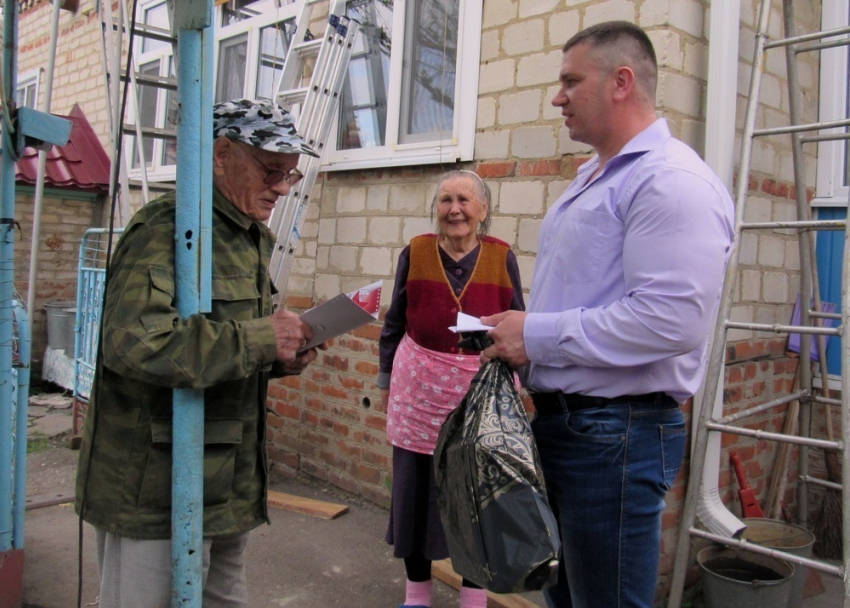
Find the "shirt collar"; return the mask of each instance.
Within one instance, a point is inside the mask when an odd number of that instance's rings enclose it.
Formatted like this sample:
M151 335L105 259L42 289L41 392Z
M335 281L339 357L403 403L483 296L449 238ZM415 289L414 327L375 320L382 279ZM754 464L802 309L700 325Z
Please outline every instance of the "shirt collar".
M630 140L609 162L609 164L619 158L624 156L636 154L642 154L656 148L672 136L667 122L665 118L658 118L649 126ZM594 155L588 162L579 167L577 173L580 175L592 169L594 171L598 168L599 160L598 155Z
M248 230L252 224L256 223L252 219L245 215L228 199L221 193L219 189L214 188L213 205L214 210L227 219L227 220L245 230Z

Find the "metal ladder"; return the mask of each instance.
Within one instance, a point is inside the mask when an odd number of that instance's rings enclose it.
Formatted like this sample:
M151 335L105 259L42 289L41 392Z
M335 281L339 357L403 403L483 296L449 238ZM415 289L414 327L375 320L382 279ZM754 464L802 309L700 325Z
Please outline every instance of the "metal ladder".
M839 577L845 582L844 608L850 608L850 493L850 381L850 235L846 230L846 220L812 220L806 187L803 144L848 138L849 119L805 124L802 120L802 97L797 63L799 55L850 44L850 26L797 36L793 0L782 0L785 39L770 40L769 31L771 0L762 0L761 4L736 189L735 244L728 266L710 353L703 396L693 414L699 418L692 451L690 477L682 514L668 606L677 608L681 605L686 571L690 563L691 536L777 558ZM709 445L719 448L722 433L778 442L777 446L799 446L798 506L803 524L807 519L809 484L842 490L843 530L843 564L836 566L821 560L805 558L740 539L747 526L724 507L716 493L717 462L706 462ZM774 325L730 321L736 281L739 274L740 243L743 231L766 231L795 230L799 237L801 301L799 325ZM723 415L722 387L728 331L736 329L777 334L800 334L800 358L798 366L798 386L788 394L730 415ZM791 136L797 219L792 221L745 222L752 154L755 138L781 135ZM812 235L812 230L845 230L842 281L842 314L822 313ZM766 52L775 49L785 50L789 92L790 125L776 128L755 129ZM831 335L842 337L841 399L830 398L829 390L816 389L809 357L813 336L819 343L822 386L828 387L822 337ZM799 405L801 433L784 430L781 434L747 427L747 418L787 405L791 412ZM807 436L813 403L822 408L841 407L842 434L839 440L818 439ZM841 453L842 485L809 475L808 448ZM840 321L840 327L823 327L823 319ZM823 133L830 129L844 132ZM703 527L695 526L698 517Z
M282 294L286 285L312 192L320 169L321 159L332 124L336 118L339 99L359 24L348 19L345 14L345 1L332 0L325 32L323 38L312 38L308 28L316 0L306 0L297 20L295 33L286 57L276 98L277 102L291 111L296 118L296 129L306 142L316 150L320 158L300 155L298 168L305 176L286 196L280 198L269 222L269 227L279 238L271 259L270 274L273 282ZM308 84L306 75L311 68L312 72Z
M120 148L121 163L112 162L111 171L118 171L117 180L110 179L110 201L113 196L114 183L119 185L117 226L124 226L131 216L130 187L131 183L129 177L134 151L138 155L143 203L150 202L150 193L145 158L145 141L148 137L176 141L177 129L165 129L143 126L140 113L140 87L145 87L153 91L160 89L177 92L176 66L178 59L176 38L171 31L141 23L133 23L133 16L129 14L126 0L118 0L117 16L113 15L111 2L100 2L100 8L102 57L106 88L111 158L118 159ZM168 43L172 45L172 62L175 77L164 77L142 73L137 70L134 57L127 72L121 71L121 60L129 50L129 42L136 37ZM125 122L120 114L122 106L122 95L121 82L130 87L126 91L130 98L129 108L133 115L132 122ZM124 133L132 133L135 144L135 151L125 143ZM169 23L173 23L173 0L166 2Z

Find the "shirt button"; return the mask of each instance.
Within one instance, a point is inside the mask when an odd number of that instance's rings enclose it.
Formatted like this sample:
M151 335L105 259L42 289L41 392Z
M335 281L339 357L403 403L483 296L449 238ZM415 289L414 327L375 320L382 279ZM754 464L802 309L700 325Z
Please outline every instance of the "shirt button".
M457 312L457 308L452 307L450 310L450 313L455 313Z
M454 347L453 346L450 350L450 352L455 353L457 353L458 352L458 348Z
M459 295L461 293L462 289L458 288L456 288L455 291L455 293Z
M458 276L462 275L463 272L462 269L456 269L455 273L457 277Z

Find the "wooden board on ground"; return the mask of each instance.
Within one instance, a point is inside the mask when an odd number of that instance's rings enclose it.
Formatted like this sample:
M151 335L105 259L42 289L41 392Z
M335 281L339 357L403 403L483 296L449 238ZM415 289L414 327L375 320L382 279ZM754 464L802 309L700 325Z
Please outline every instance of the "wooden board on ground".
M72 490L71 492L57 492L37 495L27 496L25 500L25 509L32 509L61 504L69 503L75 501L75 494Z
M325 519L334 519L348 512L349 508L347 505L336 504L274 491L268 491L268 505L270 506Z
M512 594L496 594L488 592L488 599L487 604L488 608L539 608L538 605L518 595ZM458 590L460 589L462 582L462 578L453 570L449 559L443 560L432 562L432 576Z

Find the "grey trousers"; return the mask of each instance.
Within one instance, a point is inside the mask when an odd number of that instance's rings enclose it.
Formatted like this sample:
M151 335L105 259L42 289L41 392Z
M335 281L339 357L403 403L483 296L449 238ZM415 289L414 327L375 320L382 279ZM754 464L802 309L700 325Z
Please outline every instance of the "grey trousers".
M122 537L95 527L97 534L97 554L100 577L99 608L171 608L171 589L172 561L170 540L140 540ZM245 568L245 554L249 532L236 535L203 539L203 608L232 608L248 606L247 587Z

